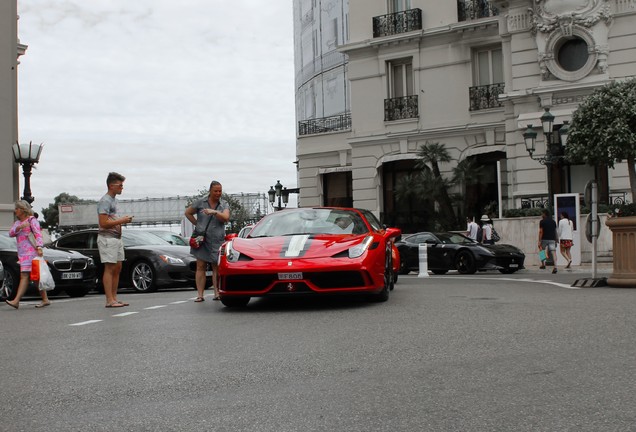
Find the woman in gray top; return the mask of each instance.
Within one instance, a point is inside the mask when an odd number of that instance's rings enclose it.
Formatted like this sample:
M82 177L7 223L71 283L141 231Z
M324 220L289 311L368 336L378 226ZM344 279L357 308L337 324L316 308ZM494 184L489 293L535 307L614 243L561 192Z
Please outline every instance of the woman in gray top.
M209 190L209 195L194 202L185 212L185 217L196 226L196 230L200 232L206 231L204 240L199 248L191 248L190 253L197 259L195 279L198 295L195 302L203 302L206 279L207 264L211 264L213 273L214 301L219 299L218 284L218 271L217 266L219 249L225 238L225 225L230 219L229 205L221 200L222 192L222 185L217 181L212 181Z

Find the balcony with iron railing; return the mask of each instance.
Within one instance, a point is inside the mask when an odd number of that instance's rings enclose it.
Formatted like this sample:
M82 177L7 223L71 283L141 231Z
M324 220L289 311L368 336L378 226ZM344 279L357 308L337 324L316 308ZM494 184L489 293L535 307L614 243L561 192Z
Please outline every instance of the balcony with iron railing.
M422 29L422 10L417 8L408 10L375 17L374 16L372 21L373 27L373 38L405 33Z
M469 21L489 17L498 16L499 12L497 8L491 4L488 0L457 0L458 16L458 22Z
M345 131L351 129L351 112L339 115L313 119L303 120L298 122L298 136L306 135Z
M419 117L418 108L418 98L417 94L412 96L408 96L385 99L384 102L385 121L390 121L410 119L415 119Z
M469 88L469 107L470 111L474 111L492 108L502 107L502 104L497 97L504 92L504 83L498 83L496 84L491 84L487 85L475 86Z

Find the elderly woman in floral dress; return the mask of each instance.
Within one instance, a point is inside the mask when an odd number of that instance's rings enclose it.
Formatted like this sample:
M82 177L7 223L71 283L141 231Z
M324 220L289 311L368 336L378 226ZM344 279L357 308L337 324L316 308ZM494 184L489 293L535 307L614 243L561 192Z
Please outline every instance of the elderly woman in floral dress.
M43 243L40 226L37 220L33 215L32 209L29 203L23 200L15 201L15 208L14 213L17 220L10 229L9 234L12 237L16 237L18 259L20 266L20 279L17 293L13 302L6 300L6 304L18 310L21 297L25 294L28 287L33 258L37 256L41 257L43 253L42 249ZM46 290L40 290L40 294L42 298L42 302L35 306L39 308L50 305ZM33 234L31 238L34 239L35 245L31 243L30 234Z

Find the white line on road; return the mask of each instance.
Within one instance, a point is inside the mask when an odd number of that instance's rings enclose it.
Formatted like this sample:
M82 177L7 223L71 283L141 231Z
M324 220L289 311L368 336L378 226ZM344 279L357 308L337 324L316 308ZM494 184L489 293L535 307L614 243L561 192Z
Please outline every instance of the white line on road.
M579 287L573 287L569 285L548 280L538 280L526 278L517 278L519 279L501 277L495 278L479 277L478 280L508 281L517 282L524 282L544 284L549 284L563 288L577 290L582 288ZM466 277L458 276L440 276L435 279L461 279L466 280Z
M71 326L81 326L89 324L98 323L96 322L100 322L103 320L90 320L88 321L80 322L72 324L68 324Z
M179 304L188 303L188 301L184 300L180 301L171 302L170 304Z
M118 314L112 315L114 317L123 317L139 313L140 312L132 311L130 312L126 312Z
M148 310L158 309L163 308L168 306L166 305L156 305L158 306L153 306L145 308L143 309Z

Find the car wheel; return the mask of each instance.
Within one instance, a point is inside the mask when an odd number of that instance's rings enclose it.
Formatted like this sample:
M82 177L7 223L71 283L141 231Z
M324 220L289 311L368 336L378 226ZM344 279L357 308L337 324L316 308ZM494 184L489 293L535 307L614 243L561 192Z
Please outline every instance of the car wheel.
M397 283L398 279L398 272L395 272L394 270L393 275L393 282L394 284Z
M399 274L405 275L409 273L410 271L408 267L407 266L405 261L401 261L400 263Z
M69 297L82 297L86 296L89 290L89 288L85 287L74 287L72 288L66 288L65 291Z
M19 276L15 274L12 270L5 266L5 276L2 289L2 297L7 300L12 300L16 297L17 289L19 282Z
M132 268L130 278L134 289L139 292L151 292L156 290L155 279L155 271L151 264L145 261L138 261Z
M250 300L250 297L222 297L221 302L224 306L229 307L246 307Z
M372 300L376 302L384 302L388 300L390 291L394 288L392 264L392 258L390 250L385 254L384 286L382 290L377 294L373 295Z
M447 270L435 269L437 270L431 270L432 272L433 273L437 275L443 275L447 273L449 271Z
M499 269L499 271L503 274L511 274L515 273L518 269L514 269L509 268L505 269Z
M456 258L455 266L460 274L475 274L476 270L475 260L472 254L468 251L464 250L459 253Z

